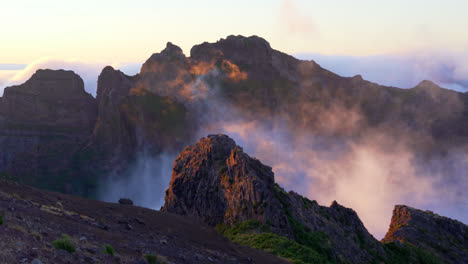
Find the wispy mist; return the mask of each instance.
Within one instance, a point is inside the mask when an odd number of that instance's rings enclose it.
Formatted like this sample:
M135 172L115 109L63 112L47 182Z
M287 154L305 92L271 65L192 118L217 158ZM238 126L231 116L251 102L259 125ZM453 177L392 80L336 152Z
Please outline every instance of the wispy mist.
M396 131L368 127L358 109L351 109L337 105L326 108L313 108L307 103L298 106L302 111L302 116L295 118L306 121L313 117L314 126L323 133L315 133L311 130L298 127L288 116L278 115L266 120L261 120L247 109L231 106L228 100L223 99L219 85L213 81L220 73L214 69L204 72L202 76L188 83L169 83L174 86L150 86L153 92L178 98L189 108L199 125L198 138L211 134L224 133L232 137L247 153L273 168L277 182L287 189L295 191L317 201L323 205L328 205L334 200L355 210L371 233L381 239L387 231L394 205L405 204L423 209L429 209L444 215L468 222L468 195L465 191L468 186L468 182L465 171L468 171L468 154L455 150L440 157L422 157L420 153L410 147L412 138L409 134L402 133L395 136ZM156 157L141 156L124 180L107 182L107 191L103 195L103 199L114 202L123 197L128 197L134 200L136 204L152 208L159 208L163 203L164 191L168 186L171 174L171 169L175 155L164 155ZM177 73L178 79L183 79L184 73ZM354 131L364 132L356 137ZM152 85L152 80L146 80L148 85Z
M130 198L136 205L153 209L158 210L164 205L164 194L165 190L169 185L172 168L176 155L164 153L157 156L153 156L141 153L134 164L132 164L128 170L118 175L111 175L99 185L103 187L99 192L99 199L110 202L116 202L121 198Z
M316 32L316 28L315 24L310 15L311 14L302 13L295 0L283 0L280 8L280 12L279 16L281 24L284 28L285 31L289 34L306 35L311 34Z
M371 138L358 142L346 142L325 138L275 125L265 125L260 122L241 122L224 124L222 131L235 139L238 144L244 146L245 151L273 167L277 181L284 187L316 200L323 205L328 205L334 200L356 210L369 231L378 238L382 238L387 230L391 217L393 206L397 204L405 204L423 209L427 209L468 222L467 210L468 206L463 202L468 200L468 195L464 191L468 186L465 173L468 168L468 156L464 153L453 153L441 159L424 161L402 143L396 142L383 134L376 134Z
M242 109L231 107L221 100L221 96L214 93L204 101L210 110L205 111L202 128L199 132L199 137L217 133L225 133L232 137L247 153L273 168L276 181L288 190L293 190L324 205L328 205L334 200L357 211L368 230L378 238L382 238L388 229L394 204L404 204L423 209L429 209L444 215L468 222L467 186L468 154L455 150L442 157L423 158L421 154L410 147L412 136L405 134L395 135L383 129L370 129L358 138L352 136L353 132L361 129L366 126L358 109L349 109L337 106L325 109L317 109L303 112L305 118L310 115L319 117L315 120L321 130L328 133L317 134L307 130L302 130L285 118L277 117L270 120L258 120ZM347 135L344 137L334 137L337 132ZM212 85L209 91L217 91L218 87ZM304 109L310 109L308 105L303 105Z

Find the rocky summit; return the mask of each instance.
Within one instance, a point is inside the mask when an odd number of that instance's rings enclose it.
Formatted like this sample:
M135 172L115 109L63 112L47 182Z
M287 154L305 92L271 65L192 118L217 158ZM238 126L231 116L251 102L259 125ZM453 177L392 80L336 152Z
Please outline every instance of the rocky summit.
M97 105L95 99L85 91L83 81L78 75L71 71L59 70L39 70L24 84L5 88L3 97L0 98L0 176L19 179L24 183L45 188L72 192L69 180L59 180L71 177L78 172L71 163L74 153L87 141L93 130L97 117Z
M243 244L249 244L254 240L253 236L264 233L277 235L279 239L284 239L309 252L303 256L298 253L298 260L291 256L293 260L309 263L366 263L387 260L397 255L389 246L378 241L370 235L355 212L334 202L330 207L320 206L316 201L312 201L293 192L288 193L275 183L272 169L244 152L232 139L225 135L210 135L192 146L187 147L175 161L169 189L166 191L165 204L162 211L184 215L197 218L213 226L232 239ZM287 258L288 254L279 250L278 254ZM259 248L268 247L262 244L252 243ZM232 227L236 230L233 236ZM240 234L245 231L249 234Z
M385 242L390 242L397 241L401 243L405 242L410 243L418 247L429 251L438 256L447 263L468 263L468 226L456 220L438 215L431 211L423 211L407 206L401 205L397 205L394 209L392 218L389 230L383 240Z

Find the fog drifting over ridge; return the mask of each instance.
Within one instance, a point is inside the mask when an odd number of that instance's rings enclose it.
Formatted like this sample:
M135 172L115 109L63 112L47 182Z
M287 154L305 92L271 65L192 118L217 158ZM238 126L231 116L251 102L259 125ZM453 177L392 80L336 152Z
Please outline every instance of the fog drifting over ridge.
M210 93L206 96L204 104L208 106L208 115L203 118L199 137L219 133L227 134L250 155L257 158L263 163L272 167L277 182L287 190L291 190L327 206L334 200L356 211L366 227L376 238L381 239L387 232L394 206L400 203L425 210L432 210L438 213L468 223L468 203L468 195L465 191L468 187L468 180L465 176L468 169L468 153L454 150L443 157L435 157L428 160L421 157L419 153L409 147L409 143L412 139L410 135L401 134L396 138L389 134L385 130L369 128L361 139L355 140L350 137L338 138L332 135L337 131L357 131L367 125L358 109L350 109L337 106L330 109L322 109L318 112L304 113L304 119L309 114L319 114L321 126L331 135L318 135L310 131L300 131L286 118L277 117L270 120L260 120L252 118L250 114L223 101L217 94L217 85L209 87Z
M445 158L422 163L417 154L406 146L404 136L398 143L389 138L381 131L375 131L365 140L358 142L347 142L320 137L311 133L296 130L285 120L260 121L251 119L220 101L217 91L218 87L207 85L203 79L197 79L190 89L183 92L189 92L189 97L199 98L205 106L209 107L211 115L204 118L205 129L199 132L199 137L212 133L225 133L234 139L248 154L257 158L263 163L272 167L275 174L276 181L288 190L293 190L323 205L328 205L334 200L357 211L368 230L378 238L382 238L388 228L394 204L404 204L423 209L429 209L442 214L468 223L468 210L466 189L468 185L464 172L468 170L468 157L466 153L452 152ZM318 56L315 60L325 68L343 75L354 75L353 71L363 75L365 79L382 78L384 84L391 85L392 77L404 87L412 87L423 79L442 80L461 85L465 83L463 66L461 59L454 66L446 67L447 63L431 64L425 68L416 62L406 70L400 67L403 61L394 59L394 63L384 64L381 57L360 64L337 57L325 57L331 61L328 67L326 60ZM137 205L158 209L163 203L164 191L168 186L172 165L176 154L164 154L156 157L142 156L130 170L128 179L113 183L108 190L104 191L105 200L114 202L119 198L125 196L134 199ZM46 61L33 64L14 76L23 76L16 81L28 79L37 68L55 68L72 69L84 79L86 90L94 95L97 77L102 69L100 65L81 63L66 63L58 61ZM331 111L322 112L323 122L330 126L330 132L342 125L351 130L361 118L358 111L349 112L338 108ZM226 121L226 115L231 116Z

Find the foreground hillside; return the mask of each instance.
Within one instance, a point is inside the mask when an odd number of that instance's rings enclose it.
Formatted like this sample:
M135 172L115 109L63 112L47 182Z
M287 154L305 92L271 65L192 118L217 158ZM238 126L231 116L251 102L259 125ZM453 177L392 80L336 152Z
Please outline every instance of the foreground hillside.
M0 259L0 263L10 264L17 263L30 263L35 259L47 263L147 263L146 256L155 255L161 263L285 263L285 261L263 252L234 244L221 236L212 228L190 217L182 217L174 214L164 213L129 205L107 203L26 187L18 184L0 180ZM74 254L54 248L53 241L61 239L65 234L74 247ZM109 244L107 254L103 250ZM114 255L110 255L111 248L115 251Z

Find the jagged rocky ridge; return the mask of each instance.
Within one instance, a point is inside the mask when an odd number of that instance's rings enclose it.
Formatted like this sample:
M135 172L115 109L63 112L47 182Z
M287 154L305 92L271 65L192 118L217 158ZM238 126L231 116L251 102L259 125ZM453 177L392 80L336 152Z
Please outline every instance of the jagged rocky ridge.
M369 132L379 132L399 142L404 134L407 146L421 153L420 157L443 155L451 150L465 151L468 142L467 95L441 88L426 80L411 90L383 86L363 80L360 76L349 78L339 76L322 68L313 61L302 61L271 48L268 42L259 37L230 36L215 43L203 43L192 48L189 57L185 56L180 48L170 42L162 52L153 54L143 65L139 74L131 77L109 66L100 73L96 100L84 93L82 79L69 71L39 71L24 85L7 88L0 102L0 129L2 136L0 147L0 173L32 185L52 188L59 191L91 196L95 194L101 179L109 175L121 177L141 151L148 155L156 155L162 152L178 153L184 146L195 141L206 127L212 127L218 121L224 121L241 116L246 121L261 121L271 126L278 120L295 129L334 140L358 141L369 137ZM342 120L328 120L326 114L337 110L352 114L356 112L360 118L350 125L348 115ZM236 111L235 117L218 111L212 97L220 104ZM62 139L53 144L41 144L51 136ZM25 109L15 114L10 109ZM44 135L39 143L38 134Z
M439 258L448 263L468 263L468 226L456 220L438 215L433 212L420 210L407 206L401 205L397 205L394 210L389 230L383 240L385 242L391 242L396 241L410 243L419 248L427 250L436 254Z
M214 135L201 139L196 145L187 147L175 161L170 186L166 193L163 211L196 217L212 225L223 224L231 225L253 219L268 225L274 233L293 239L298 239L302 229L316 236L322 236L323 251L329 250L334 253L327 257L329 261L340 262L347 260L353 263L362 263L370 261L375 257L368 252L372 251L380 255L385 255L383 248L368 232L354 211L344 207L335 202L329 207L319 206L316 201L311 201L293 192L287 193L275 183L273 173L270 167L264 165L259 161L250 157L231 139L224 135ZM361 250L364 244L367 250Z
M396 206L389 231L382 243L370 235L355 212L334 202L328 207L322 206L293 192L286 193L275 181L271 168L248 156L232 139L225 135L211 135L184 149L175 162L169 188L166 192L165 203L162 211L195 217L213 226L217 226L218 230L237 242L273 251L282 256L298 262L325 263L459 263L466 262L468 227L460 222L404 206ZM255 241L256 235L263 232L270 232L295 241L317 254L301 255L303 251L297 250L291 256L285 249L279 250Z

